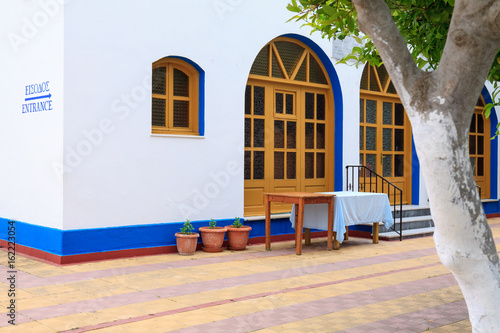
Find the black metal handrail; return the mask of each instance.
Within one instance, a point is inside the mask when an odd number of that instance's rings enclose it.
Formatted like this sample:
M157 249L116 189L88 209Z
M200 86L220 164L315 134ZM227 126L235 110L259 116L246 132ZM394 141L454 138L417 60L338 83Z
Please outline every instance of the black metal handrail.
M384 186L387 190L387 195L390 196L390 189L393 188L393 213L394 223L391 229L395 231L400 237L400 241L402 241L402 218L403 214L402 209L402 190L398 187L383 177L379 175L372 170L363 165L346 165L346 191L352 191L365 192L384 193ZM399 205L399 233L396 229L397 207ZM375 184L373 183L372 178L375 177ZM399 194L399 203L397 200L397 194ZM380 183L380 192L379 189L379 181ZM356 174L358 178L354 178Z

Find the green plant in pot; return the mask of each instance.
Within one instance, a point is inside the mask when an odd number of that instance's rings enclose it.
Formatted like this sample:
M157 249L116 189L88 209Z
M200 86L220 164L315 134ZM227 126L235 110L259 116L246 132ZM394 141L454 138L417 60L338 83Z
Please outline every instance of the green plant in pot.
M203 245L202 250L206 252L221 252L224 239L226 231L226 227L216 227L217 221L211 219L208 227L200 227L199 232L201 233L202 241Z
M177 250L180 255L191 255L196 251L197 241L200 234L193 232L194 228L188 218L184 223L179 232L175 234L177 242Z
M245 250L249 236L249 232L253 229L249 226L243 225L240 218L236 217L232 225L226 226L227 230L228 245L228 249L238 251Z

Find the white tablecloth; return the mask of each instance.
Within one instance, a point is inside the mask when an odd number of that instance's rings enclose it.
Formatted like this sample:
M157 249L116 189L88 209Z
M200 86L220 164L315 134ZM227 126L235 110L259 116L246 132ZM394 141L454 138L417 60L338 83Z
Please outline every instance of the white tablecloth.
M365 223L383 222L386 228L390 228L393 224L393 219L389 200L387 194L381 193L353 192L351 191L343 191L339 192L322 192L334 195L333 231L337 233L336 238L341 244L344 239L345 227L347 226ZM309 204L304 206L304 228L327 230L328 218L328 204ZM290 220L294 228L295 212L295 205L293 205Z

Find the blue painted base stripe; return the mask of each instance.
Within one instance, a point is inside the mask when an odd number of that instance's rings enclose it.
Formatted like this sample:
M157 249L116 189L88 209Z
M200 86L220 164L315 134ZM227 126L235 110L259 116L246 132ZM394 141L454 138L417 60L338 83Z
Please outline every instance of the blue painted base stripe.
M176 245L175 233L179 232L184 222L153 224L90 229L68 230L63 230L41 226L15 220L15 243L60 256L132 249L143 248L149 248ZM8 231L9 219L0 218L0 238L8 242L9 236ZM191 222L196 231L199 227L208 226L208 221ZM218 226L230 225L235 219L218 220Z
M8 227L12 226L9 222L13 220L0 218L0 238L9 242L9 236L13 237L16 244L27 246L53 254L61 255L62 242L62 234L61 230L57 229L40 226L22 222L14 221L15 233L9 233Z
M485 202L483 203L483 207L485 214L495 214L500 213L500 202L498 201L494 201L492 202Z
M150 248L176 245L175 233L179 231L184 222L142 225L74 230L63 230L45 227L23 222L15 221L16 233L16 243L22 245L60 256L64 256L93 253L144 248ZM272 219L271 230L271 235L286 235L296 233L288 218ZM245 221L244 224L252 227L250 238L265 236L265 219L255 221ZM8 228L9 219L0 218L0 239L8 240ZM208 226L208 221L196 221L192 223L196 231L203 226ZM217 226L224 226L232 224L235 219L218 220Z
M59 256L66 256L114 251L172 246L176 245L175 233L178 232L183 222L103 228L92 229L72 230L66 231L15 221L16 235L16 244L22 245ZM293 235L295 232L288 218L272 219L271 232L272 236L283 235ZM249 238L265 237L265 220L256 220L243 223L252 227ZM0 218L0 239L8 241L8 227L11 220ZM492 202L483 204L486 214L500 213L500 202ZM208 221L191 222L197 231L200 226L208 226ZM218 226L232 225L233 219L218 220ZM351 230L370 231L371 227L367 227L362 226L350 226Z
M15 236L16 244L22 245L56 255L63 256L133 249L172 246L176 245L175 233L179 232L184 222L153 224L102 228L71 230L63 230L41 226L15 220ZM273 220L271 228L272 235L278 235L295 234L289 220L285 218ZM253 227L249 238L265 236L265 220L245 221L244 224ZM0 239L8 241L8 233L9 219L0 218ZM196 232L200 226L208 226L208 221L191 221ZM224 226L232 224L235 219L218 220L217 226Z

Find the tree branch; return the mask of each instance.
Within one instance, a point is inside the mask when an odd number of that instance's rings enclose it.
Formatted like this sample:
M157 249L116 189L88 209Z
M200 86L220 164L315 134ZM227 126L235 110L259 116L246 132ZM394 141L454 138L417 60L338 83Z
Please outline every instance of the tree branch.
M389 8L384 0L353 0L357 13L358 27L366 34L370 37L375 45L402 100L407 102L407 105L411 102L410 97L405 91L410 91L415 85L418 79L422 77L425 73L418 69L414 61L406 43L396 25L393 19Z
M440 63L436 72L437 87L441 96L449 95L453 100L449 102L467 106L465 109L472 110L475 104L497 54L500 46L500 32L498 19L500 15L500 0L477 0L473 2L466 0L456 0L455 5L446 43ZM462 130L467 130L470 120L470 113L468 114L453 114L455 122L462 125Z

